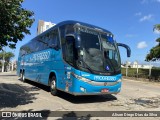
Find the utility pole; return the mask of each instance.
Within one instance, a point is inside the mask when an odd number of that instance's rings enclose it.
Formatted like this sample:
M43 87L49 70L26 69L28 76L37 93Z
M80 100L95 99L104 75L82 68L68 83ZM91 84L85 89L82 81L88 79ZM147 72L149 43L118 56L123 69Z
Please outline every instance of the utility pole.
M137 79L138 77L138 60L137 62Z
M151 66L151 62L148 63L150 63L149 70L149 79L151 76L151 71L152 67Z
M128 75L128 66L126 66L126 78Z
M128 60L126 63L126 78L128 75Z
M2 59L2 72L4 72L4 68L5 60L5 53L3 49L2 52L3 52L2 56L3 54Z
M11 64L11 71L13 71L14 67L14 61L12 59Z
M15 55L11 61L11 71L15 70L14 69L14 59L15 61L14 57L15 59ZM15 50L13 50L13 53L15 53Z

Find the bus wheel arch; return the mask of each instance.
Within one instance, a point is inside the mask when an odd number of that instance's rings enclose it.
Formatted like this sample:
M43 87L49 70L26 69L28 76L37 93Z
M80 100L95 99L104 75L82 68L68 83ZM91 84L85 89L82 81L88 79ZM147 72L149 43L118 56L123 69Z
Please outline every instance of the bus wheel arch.
M49 76L49 81L50 91L52 95L56 96L58 92L57 88L56 87L57 83L56 74L53 72L51 72Z

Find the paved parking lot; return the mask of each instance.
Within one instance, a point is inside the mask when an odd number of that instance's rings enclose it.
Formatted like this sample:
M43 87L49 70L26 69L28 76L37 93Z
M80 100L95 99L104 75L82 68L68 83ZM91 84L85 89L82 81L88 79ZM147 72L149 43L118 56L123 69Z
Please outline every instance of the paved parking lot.
M62 92L57 96L52 96L49 91L49 88L45 86L29 81L25 83L21 82L18 78L14 72L9 72L7 73L0 73L0 111L24 111L28 112L35 111L41 111L48 115L53 111L160 111L160 84L155 83L151 83L139 81L129 80L123 80L123 82L122 91L117 95L90 96L80 96L76 97ZM84 119L106 119L104 118L91 118L91 115ZM154 117L150 117L145 119L153 119L158 120L159 118L158 117L152 118ZM109 118L114 120L117 119L119 120L123 118L121 117L117 117L119 118L113 117L115 118ZM76 113L72 112L71 114L71 112L67 114L76 116ZM44 118L47 119L57 119L52 117L47 117L49 118ZM61 118L56 118L59 119L63 119L63 117L59 117ZM128 117L124 118L122 119L128 119ZM136 120L138 118L131 118ZM142 120L145 118L141 118Z

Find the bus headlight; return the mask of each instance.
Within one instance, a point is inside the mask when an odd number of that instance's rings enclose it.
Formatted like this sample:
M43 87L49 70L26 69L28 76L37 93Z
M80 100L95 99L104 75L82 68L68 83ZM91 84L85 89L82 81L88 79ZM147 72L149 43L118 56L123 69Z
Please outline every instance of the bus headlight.
M91 82L91 80L78 75L74 73L71 73L74 77L85 82Z
M117 83L122 82L122 79L120 79L116 81Z

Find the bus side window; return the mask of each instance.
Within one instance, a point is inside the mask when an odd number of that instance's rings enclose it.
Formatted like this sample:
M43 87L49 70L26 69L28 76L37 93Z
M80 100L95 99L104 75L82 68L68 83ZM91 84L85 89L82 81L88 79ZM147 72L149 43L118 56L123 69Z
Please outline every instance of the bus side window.
M25 54L27 54L31 53L30 44L29 42L29 44L24 46L23 49L25 52Z
M59 47L59 43L58 30L54 30L54 31L50 33L48 41L48 45L51 47L55 47L55 46Z
M66 59L66 47L65 49L66 45L65 35L66 31L66 25L65 25L63 26L62 26L58 29L60 29L61 40L61 44L62 50L63 59Z
M74 27L73 26L75 25L70 24L68 25L66 25L65 34L75 33L74 32Z
M36 52L36 48L37 44L36 46L37 43L35 38L34 41L33 39L29 45L31 54L32 52Z
M40 49L40 44L39 39L38 37L36 47L36 51L39 51Z
M48 37L49 36L45 35L42 40L42 50L49 48L48 47Z
M19 56L22 56L26 54L26 51L25 51L23 46L20 50Z
M70 36L69 36L67 37L66 38L66 61L67 61L71 64L73 65L74 56L73 52L74 53L73 49L74 47L74 38Z
M45 49L47 45L46 46L45 40L45 36L41 37L39 37L37 41L37 46L36 44L37 48L37 51L40 51Z

